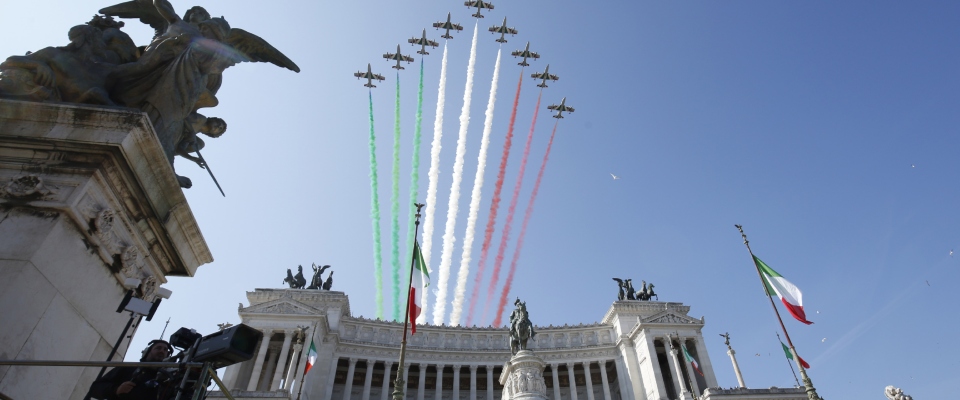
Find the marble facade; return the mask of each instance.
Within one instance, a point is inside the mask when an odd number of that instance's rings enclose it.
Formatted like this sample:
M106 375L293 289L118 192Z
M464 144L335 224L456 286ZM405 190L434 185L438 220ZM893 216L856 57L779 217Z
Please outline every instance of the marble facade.
M115 312L126 291L122 283L128 278L140 279L150 289L145 296L152 297L168 275L193 276L198 267L213 259L147 117L137 110L0 100L0 327L0 359L35 360L105 360L130 316ZM81 399L100 368L28 367L0 366L0 395L16 399ZM119 355L121 359L126 350L124 343Z
M246 294L250 304L238 310L243 323L262 330L266 336L255 358L229 367L223 373L225 383L236 399L276 398L327 400L389 400L396 373L403 373L406 378L405 400L492 400L509 398L510 391L505 392L501 378L511 359L507 330L503 328L457 327L421 325L414 336L408 338L407 365L397 368L403 324L352 316L348 298L344 293L289 289L257 289ZM692 392L700 399L707 388L719 388L701 333L705 319L688 317L689 306L673 302L637 301L616 301L599 323L540 327L527 346L545 366L542 373L544 398L560 400L626 400L693 399ZM704 375L697 374L670 350L670 342L677 346L682 341L699 362ZM300 378L311 339L316 347L319 360L305 377ZM807 398L802 390L784 389L769 398L780 400L798 400ZM310 330L301 347L294 347L289 338L297 326L309 326ZM741 398L714 390L713 399L736 399ZM210 397L223 396L215 392Z

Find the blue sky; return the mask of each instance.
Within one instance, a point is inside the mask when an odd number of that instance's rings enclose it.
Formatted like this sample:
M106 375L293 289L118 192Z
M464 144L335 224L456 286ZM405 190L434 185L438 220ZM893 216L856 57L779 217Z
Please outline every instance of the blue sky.
M526 69L494 248L498 242L538 91L528 75L548 65L561 79L544 90L543 107L565 96L577 112L561 120L511 292L527 301L534 323L542 325L598 321L616 297L615 277L655 282L660 299L690 304L692 316L705 316L704 338L721 386L737 385L719 333L730 332L748 387L790 386L794 382L774 336L778 326L734 224L743 224L756 254L802 289L811 326L785 321L821 395L830 398L879 398L885 385L895 385L919 399L953 394L960 357L952 288L958 277L960 242L957 181L960 115L960 3L946 1L644 2L502 2L481 21L454 265L458 263L497 45L486 29L504 18L521 32L502 48L513 52L527 42L543 57ZM178 161L179 171L196 182L186 194L216 261L201 268L195 278L172 278L166 286L175 291L152 322L143 324L132 346L138 349L161 331L165 320L206 333L222 322L238 322L235 306L254 288L279 288L287 267L333 264L336 288L349 294L354 315L374 316L366 89L351 74L369 64L388 78L374 89L385 270L389 270L389 199L395 72L380 56L415 35L450 12L466 28L451 40L433 266L438 264L474 18L460 2L282 2L206 1L200 4L236 26L261 35L301 66L300 75L265 64L242 64L226 71L218 107L205 112L228 120L228 133L208 143L205 153L228 197L221 197L204 171ZM36 0L4 3L0 21L0 54L11 55L67 43L66 31L111 3ZM513 58L504 56L478 229L485 222L519 69ZM401 72L401 200L407 200L417 79L417 63ZM420 196L426 191L442 47L426 58ZM541 108L512 237L514 243L553 121ZM149 40L150 31L128 19L126 29L141 46ZM428 28L428 37L442 42L437 31ZM180 13L193 4L173 2ZM474 243L474 272L480 243Z

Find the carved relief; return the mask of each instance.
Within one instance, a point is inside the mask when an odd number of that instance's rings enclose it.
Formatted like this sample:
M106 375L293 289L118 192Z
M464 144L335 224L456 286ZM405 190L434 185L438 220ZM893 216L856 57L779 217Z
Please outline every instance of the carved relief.
M149 276L143 280L141 285L142 291L142 299L152 303L155 299L158 286L159 288L159 283L156 277L152 276Z
M121 253L121 261L122 267L120 273L126 277L139 277L142 265L140 258L139 250L134 246L127 246Z
M37 198L42 199L56 193L56 189L45 185L42 178L37 175L26 175L20 177L14 178L0 189L0 197L17 198Z
M675 324L696 324L700 322L698 321L687 317L679 316L671 313L656 317L651 319L643 322L652 323Z

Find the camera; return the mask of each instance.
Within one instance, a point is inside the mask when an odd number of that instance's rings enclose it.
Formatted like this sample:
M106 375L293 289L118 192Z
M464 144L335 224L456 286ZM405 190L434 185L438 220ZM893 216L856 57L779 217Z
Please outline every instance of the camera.
M238 325L204 336L189 328L183 327L170 336L170 344L180 350L177 354L164 360L166 362L176 362L180 364L177 368L159 369L154 378L143 383L149 387L161 387L159 399L192 399L197 389L201 391L199 398L204 399L212 377L207 372L207 367L214 370L251 359L263 335L260 331L243 324ZM188 363L203 363L204 367L200 368L187 366Z

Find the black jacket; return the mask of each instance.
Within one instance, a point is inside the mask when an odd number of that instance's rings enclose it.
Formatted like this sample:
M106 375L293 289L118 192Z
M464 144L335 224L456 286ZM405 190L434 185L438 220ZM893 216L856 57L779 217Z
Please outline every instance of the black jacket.
M89 393L92 398L104 400L157 400L160 388L158 388L154 380L157 374L157 370L153 369L130 367L117 367L108 372L92 384ZM136 385L130 392L120 395L115 394L117 389L123 382L133 381Z

